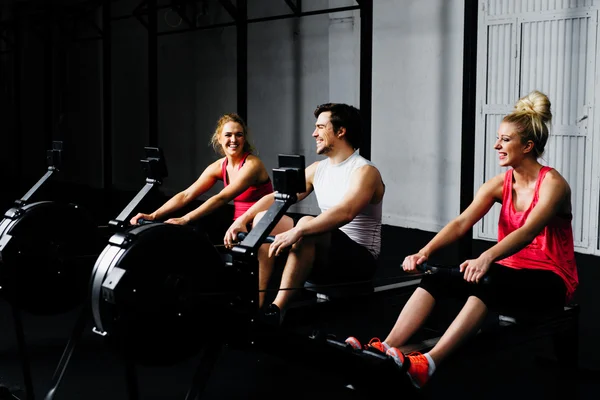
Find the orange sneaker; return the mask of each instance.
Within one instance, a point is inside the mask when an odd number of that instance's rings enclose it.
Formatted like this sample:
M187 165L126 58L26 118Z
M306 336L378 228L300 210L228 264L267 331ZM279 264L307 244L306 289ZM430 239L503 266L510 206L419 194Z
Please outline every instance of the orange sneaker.
M370 351L378 354L385 355L386 351L385 347L379 338L372 338L367 345L363 346L357 338L353 337L349 337L345 340L346 346L358 351L361 350Z
M429 362L427 358L422 354L418 352L414 352L407 355L409 363L408 373L410 377L413 384L418 388L422 388L426 384L430 377L429 374Z
M384 355L386 354L386 350L385 347L379 338L372 338L367 345L364 346L364 350Z
M429 363L427 358L422 354L418 352L413 352L406 355L396 348L391 348L385 353L389 356L393 358L396 363L401 369L406 371L413 385L417 388L421 388L426 384L430 377L429 374Z
M353 349L354 350L358 350L356 351L362 350L362 346L360 342L357 338L353 337L348 337L345 341L346 346Z
M405 355L398 349L394 347L391 347L386 353L387 356L391 357L400 368L403 371L405 371L407 366L406 359Z

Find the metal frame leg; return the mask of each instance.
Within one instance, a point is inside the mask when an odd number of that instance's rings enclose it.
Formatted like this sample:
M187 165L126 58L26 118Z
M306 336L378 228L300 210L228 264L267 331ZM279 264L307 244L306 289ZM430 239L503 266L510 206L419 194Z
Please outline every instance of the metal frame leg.
M195 372L191 386L186 395L185 400L197 400L204 390L209 380L211 372L212 372L223 351L223 344L219 345L211 346L205 348L200 358L200 363Z
M76 345L77 345L82 336L84 330L87 323L90 310L89 306L84 306L81 311L77 319L71 335L52 378L52 386L45 396L45 400L52 400L61 382Z
M19 353L21 360L22 370L25 386L27 400L34 400L35 398L30 362L25 341L23 326L23 322L21 316L21 311L15 305L11 305L14 322Z
M140 398L139 393L139 386L137 376L137 371L136 366L134 362L126 358L125 363L125 369L128 398L131 400L137 400Z

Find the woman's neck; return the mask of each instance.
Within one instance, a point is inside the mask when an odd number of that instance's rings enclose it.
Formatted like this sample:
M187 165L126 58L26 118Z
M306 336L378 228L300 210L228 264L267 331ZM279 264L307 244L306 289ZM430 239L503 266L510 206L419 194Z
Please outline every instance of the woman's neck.
M531 184L535 184L538 178L540 170L544 166L537 161L531 158L528 158L523 160L523 161L520 165L513 167L513 179L521 184L525 186L529 186Z
M228 155L226 157L229 166L230 166L235 169L237 169L243 161L245 153L241 153L241 154L232 156Z

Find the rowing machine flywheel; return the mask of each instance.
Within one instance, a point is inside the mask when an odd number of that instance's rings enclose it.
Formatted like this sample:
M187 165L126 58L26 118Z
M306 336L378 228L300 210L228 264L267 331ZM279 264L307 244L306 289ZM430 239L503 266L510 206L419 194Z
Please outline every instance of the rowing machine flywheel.
M95 332L106 337L107 342L124 356L138 363L148 365L170 365L197 354L221 329L219 321L227 317L223 292L227 283L223 277L223 261L218 252L205 235L190 227L161 223L153 223L134 227L113 235L97 260L93 271L91 297Z
M18 308L39 315L49 315L68 311L83 303L89 288L89 281L95 260L99 252L97 226L89 214L82 208L76 205L49 201L43 201L9 209L0 223L0 295Z

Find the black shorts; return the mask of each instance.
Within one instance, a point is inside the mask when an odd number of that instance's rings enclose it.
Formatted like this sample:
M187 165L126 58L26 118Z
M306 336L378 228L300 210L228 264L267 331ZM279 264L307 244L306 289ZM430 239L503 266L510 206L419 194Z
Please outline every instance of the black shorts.
M338 229L336 229L330 232L330 246L324 250L326 253L324 257L318 256L314 266L308 279L311 283L327 284L362 281L371 279L376 272L377 264L377 260L371 252L348 237L345 233Z
M493 263L488 274L490 278L490 283L469 283L459 277L448 278L441 275L427 275L421 280L420 287L427 291L438 301L444 297L453 298L463 301L473 295L483 301L489 309L500 313L519 314L530 314L542 311L562 310L566 300L566 287L561 277L551 271L527 269L515 269Z

